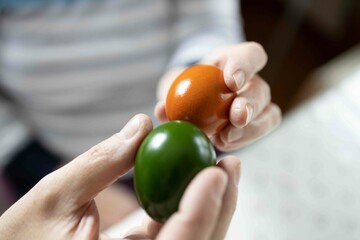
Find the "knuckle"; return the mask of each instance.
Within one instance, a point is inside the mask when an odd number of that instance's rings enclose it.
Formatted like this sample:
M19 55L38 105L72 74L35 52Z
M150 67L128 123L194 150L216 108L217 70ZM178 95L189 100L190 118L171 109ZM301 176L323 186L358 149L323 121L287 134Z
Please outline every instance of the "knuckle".
M229 144L226 143L222 138L223 137L218 137L215 141L215 145L217 149L223 152L225 152L230 151L228 150Z
M89 150L88 154L90 159L93 159L95 161L102 161L110 158L110 153L101 143L94 146Z
M254 50L252 51L256 51L259 54L263 55L266 59L267 58L267 54L264 48L260 43L254 41L250 41L252 42L249 42L249 46Z
M266 81L259 77L255 77L251 83L256 90L259 91L260 95L266 97L267 102L270 102L271 98L271 88L269 84Z
M218 150L222 151L223 152L227 152L232 151L233 148L232 148L230 144L222 143L221 145L217 145Z
M50 173L44 177L34 186L33 191L36 198L40 198L41 202L42 202L41 207L41 208L45 210L44 212L49 212L53 207L57 205L57 203L59 200L58 194L57 192L52 189L54 189L53 187L54 185L57 181L54 173Z
M262 85L263 91L265 95L270 101L271 95L271 90L270 86L266 81L262 80Z
M55 177L53 173L51 173L47 175L42 178L35 186L35 188L36 190L51 189L51 185L55 182L56 182L56 181Z
M113 154L110 149L108 149L101 143L100 143L90 148L91 149L87 152L86 152L84 157L79 160L83 163L80 164L87 170L84 170L90 172L94 169L104 166L108 165L110 162Z
M254 82L260 87L265 90L270 91L270 86L264 79L259 76L257 76L254 78Z

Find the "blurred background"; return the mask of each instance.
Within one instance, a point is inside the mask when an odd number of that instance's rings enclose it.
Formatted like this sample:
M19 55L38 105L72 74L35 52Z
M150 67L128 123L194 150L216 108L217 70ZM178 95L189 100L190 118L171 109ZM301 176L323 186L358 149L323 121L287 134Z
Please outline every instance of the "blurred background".
M271 85L273 98L280 106L285 113L301 101L312 95L320 89L328 87L341 76L325 76L331 79L323 79L328 71L335 68L339 71L346 68L341 74L346 74L346 71L351 71L351 66L360 61L360 53L344 57L343 53L349 51L353 53L360 40L360 2L356 0L242 0L242 15L244 19L244 27L247 39L261 43L265 48L269 56L269 62L261 74ZM337 64L329 66L319 74L320 67L332 60L339 60Z
M313 239L360 239L360 191L358 185L360 181L360 31L360 0L241 0L241 11L247 40L259 42L265 49L269 57L268 63L260 75L271 85L273 101L280 106L284 114L284 120L278 129L265 138L235 153L242 159L242 178L240 188L238 208L229 232L228 239L280 240ZM8 203L16 200L5 196L10 196L0 178L0 215ZM36 145L31 151L23 154L32 159L40 147ZM47 155L46 159L55 158Z
M242 161L242 179L240 185L238 208L228 235L228 239L285 240L308 239L360 239L360 191L358 185L360 181L360 31L360 0L242 0L242 13L247 39L260 42L268 52L269 60L261 74L271 86L273 100L282 108L284 115L283 122L278 129L268 136L245 149L239 151L238 155Z

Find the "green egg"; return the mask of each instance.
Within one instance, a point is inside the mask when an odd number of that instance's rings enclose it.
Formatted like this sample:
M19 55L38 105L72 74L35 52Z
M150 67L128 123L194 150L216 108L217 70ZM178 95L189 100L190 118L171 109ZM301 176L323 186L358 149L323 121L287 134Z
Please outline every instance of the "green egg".
M161 125L156 128L145 138L137 152L135 163L134 176L134 183L137 196L140 204L148 214L155 220L164 223L172 214L178 210L179 203L186 188L196 174L205 168L216 164L216 157L214 149L209 139L201 130L191 123L184 121L172 121Z

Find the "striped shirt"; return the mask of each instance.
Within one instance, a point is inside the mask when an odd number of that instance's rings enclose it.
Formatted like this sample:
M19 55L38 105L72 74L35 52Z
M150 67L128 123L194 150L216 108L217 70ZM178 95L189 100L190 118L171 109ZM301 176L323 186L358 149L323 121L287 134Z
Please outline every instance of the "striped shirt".
M177 66L184 66L197 61L220 45L239 42L243 39L238 13L239 7L236 0L104 0L0 0L0 78L1 90L11 97L12 101L0 100L0 166L5 163L10 154L31 135L35 134L48 148L63 157L65 161L73 158L93 145L117 131L137 112L148 112L155 105L156 87L158 81L167 69Z

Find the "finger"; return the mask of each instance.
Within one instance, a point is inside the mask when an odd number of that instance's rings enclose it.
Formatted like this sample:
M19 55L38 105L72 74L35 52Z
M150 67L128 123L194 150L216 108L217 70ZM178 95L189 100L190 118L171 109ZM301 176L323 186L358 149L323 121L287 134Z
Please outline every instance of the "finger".
M254 42L247 42L236 45L228 46L221 48L213 54L206 58L203 62L205 64L209 64L217 66L223 69L224 73L224 79L226 84L231 90L235 92L240 90L254 75L264 67L267 61L267 55L265 51L262 46L258 43Z
M206 169L197 175L185 192L179 207L179 211L170 218L163 227L158 236L158 239L162 239L166 240L171 239L192 239L197 240L206 239L210 239L213 231L218 220L222 206L223 198L227 184L227 176L224 171L219 168L211 167Z
M269 85L259 76L255 76L252 80L247 83L237 97L234 99L230 109L230 114L229 118L232 125L239 128L244 127L250 123L252 119L255 119L264 109L270 103L271 99L271 94Z
M160 231L163 225L164 224L155 221L151 218L148 216L146 216L143 222L143 225L142 225L145 230L146 233L147 231L147 235L152 239L155 239L158 234Z
M142 140L152 130L152 124L150 118L142 113L132 118L120 132L115 134L108 139L100 143L75 159L71 162L63 167L44 178L43 183L49 186L48 190L55 199L59 198L60 193L63 201L75 202L81 204L94 198L97 193L98 193L114 182L120 176L126 172L132 167L136 152Z
M225 64L224 69L224 79L227 86L233 91L238 91L259 71L264 67L267 61L267 56L263 48L260 44L253 42L248 42L238 46L229 53L227 62Z
M265 109L257 118L253 120L250 124L243 128L237 128L233 126L229 125L217 136L214 142L218 149L222 151L231 151L239 148L249 144L254 141L266 135L276 128L280 124L281 120L281 111L279 107L275 104L271 103ZM235 138L235 136L239 138Z
M133 240L134 239L155 239L163 225L163 224L160 223L155 221L148 216L146 216L141 226L133 228L133 229L126 233L124 238Z
M142 226L138 226L140 227L136 227L127 232L121 239L124 240L135 240L154 239L154 238L149 236L146 231Z
M165 122L169 120L166 113L166 106L165 101L159 101L156 105L154 110L154 114L157 119L161 122Z
M228 156L221 161L216 165L225 170L229 178L229 179L223 200L223 204L217 224L214 231L211 238L215 240L220 239L224 239L231 221L231 220L236 208L238 193L238 186L240 178L240 160L236 157L232 156Z

